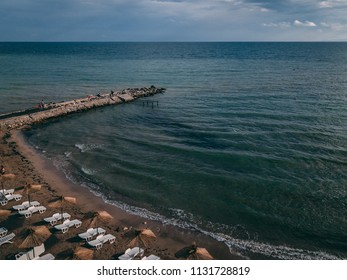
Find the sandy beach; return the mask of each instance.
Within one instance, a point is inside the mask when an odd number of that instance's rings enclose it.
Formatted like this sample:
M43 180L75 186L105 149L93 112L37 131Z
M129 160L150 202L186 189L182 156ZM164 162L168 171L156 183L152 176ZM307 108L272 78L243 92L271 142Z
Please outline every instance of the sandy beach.
M114 218L99 225L117 238L114 244L104 244L101 250L94 250L93 259L117 259L129 246L129 241L126 237L129 232L135 229L149 228L155 233L156 238L145 250L145 255L154 254L165 260L176 259L175 254L178 250L195 242L198 246L206 248L215 259L239 259L239 256L231 254L228 247L223 243L215 240L198 232L183 229L169 225L165 225L156 221L146 220L138 216L132 215L117 207L106 203L87 189L68 180L63 173L56 169L52 163L37 152L27 143L19 130L1 131L0 138L0 147L1 163L6 167L6 173L15 174L15 179L4 182L5 189L15 188L15 193L24 195L21 201L10 201L6 206L0 206L2 210L11 210L9 217L0 216L0 227L4 227L16 234L12 244L5 244L1 246L0 255L0 260L15 259L15 254L24 250L17 247L22 242L21 234L26 227L46 225L52 234L45 243L46 252L54 255L56 259L68 259L73 258L73 251L78 247L85 247L90 249L78 235L88 229L89 225L87 217L89 213L97 211L106 211ZM72 219L78 219L83 222L80 228L70 228L68 232L64 234L56 230L42 219L60 211L47 205L52 201L60 196L76 197L77 204L64 204L64 212L68 212ZM42 214L35 214L27 220L11 208L15 205L27 200L27 195L23 191L23 187L28 184L42 184L41 190L31 193L31 200L36 200L48 209Z

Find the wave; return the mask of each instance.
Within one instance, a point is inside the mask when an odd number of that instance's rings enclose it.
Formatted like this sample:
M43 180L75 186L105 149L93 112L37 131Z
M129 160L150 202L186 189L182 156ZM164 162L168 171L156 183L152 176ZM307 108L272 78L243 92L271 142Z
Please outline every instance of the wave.
M76 178L71 170L69 162L65 160L55 160L54 163L56 167L63 171L67 179L84 187L89 189L92 193L101 198L107 203L123 210L130 214L139 216L146 219L158 221L165 225L172 225L184 229L197 231L227 245L231 253L237 255L248 260L252 254L257 254L267 258L283 260L334 260L343 259L338 256L322 251L315 251L291 247L283 245L275 245L258 241L248 233L244 227L240 225L236 225L232 226L228 225L209 222L203 222L214 230L204 230L199 224L199 218L192 214L180 209L169 209L170 213L173 217L168 217L141 207L133 206L120 201L109 199L101 192L101 187L91 182L82 181ZM82 167L83 174L91 175L93 171ZM229 232L227 234L221 232Z
M90 144L76 143L74 146L79 149L82 153L96 149L100 148L104 145L102 144Z

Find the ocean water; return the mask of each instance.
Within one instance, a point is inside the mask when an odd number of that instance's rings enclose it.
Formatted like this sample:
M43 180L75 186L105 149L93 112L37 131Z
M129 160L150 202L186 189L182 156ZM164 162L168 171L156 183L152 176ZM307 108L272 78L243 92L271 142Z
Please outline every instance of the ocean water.
M72 180L92 190L109 202L138 215L202 232L226 243L232 251L249 258L262 259L346 259L347 252L347 43L0 43L0 113L34 107L41 101L62 101L110 90L154 85L167 88L166 93L131 103L97 109L56 119L34 126L24 133L29 142L48 158ZM146 100L157 100L160 106L147 106Z

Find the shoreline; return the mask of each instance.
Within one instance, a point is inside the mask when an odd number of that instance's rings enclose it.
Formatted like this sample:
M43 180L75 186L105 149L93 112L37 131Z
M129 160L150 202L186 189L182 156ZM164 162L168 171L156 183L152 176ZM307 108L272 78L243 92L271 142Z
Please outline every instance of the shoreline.
M109 204L86 188L67 179L64 173L56 168L51 161L40 154L27 142L21 130L12 130L10 140L7 144L12 147L13 153L12 158L19 156L22 162L33 166L30 169L32 183L40 183L46 187L34 196L42 196L42 201L37 198L43 206L48 204L49 198L59 195L76 197L77 204L66 209L72 211L74 215L71 219L78 218L83 220L85 213L104 210L111 214L114 218L107 224L108 232L116 236L115 246L108 245L106 254L95 253L94 259L112 259L126 250L127 246L122 237L127 228L142 228L147 227L153 230L157 237L155 242L146 251L157 255L164 259L176 259L174 253L184 247L196 242L198 246L205 247L215 259L226 260L237 259L241 259L239 255L231 253L228 247L222 242L216 240L199 232L180 228L173 225L165 225L158 221L153 221L128 213L114 205ZM75 236L85 230L82 229L72 229L67 236L60 234L55 234L61 243L60 247L52 241L51 252L60 255L59 249L65 251L81 244L80 242L68 242ZM58 210L47 207L47 212L41 215L42 217L35 216L37 220L36 225L41 222L37 219L42 219L49 216ZM15 174L20 171L14 166L10 166L11 172ZM9 257L4 254L0 253L0 260ZM23 228L23 226L13 230L20 232ZM12 206L13 202L8 204ZM104 251L104 248L98 251Z

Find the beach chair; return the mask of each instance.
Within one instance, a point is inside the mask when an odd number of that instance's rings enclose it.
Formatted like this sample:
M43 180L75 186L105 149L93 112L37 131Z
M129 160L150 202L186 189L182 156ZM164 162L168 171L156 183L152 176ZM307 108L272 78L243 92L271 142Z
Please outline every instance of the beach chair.
M66 233L69 229L71 227L75 226L75 228L79 228L82 224L82 222L80 220L76 219L69 221L71 220L67 219L61 224L55 226L55 229L59 230L63 233Z
M89 245L96 248L98 250L102 248L103 244L109 242L111 244L113 244L115 241L115 236L114 236L111 234L109 234L105 235L101 234L94 240L88 242Z
M32 249L26 252L20 252L15 255L15 259L18 260L30 260L34 258L34 250Z
M3 237L7 235L8 230L6 228L2 227L0 229L0 237Z
M15 235L16 234L12 233L8 235L4 235L6 236L0 238L0 246L6 243L12 243L11 239L12 240L15 236Z
M1 189L0 191L0 195L1 194L5 195L12 194L14 193L14 189Z
M33 215L31 214L37 213L37 212L41 214L45 212L46 211L46 207L42 206L33 206L29 207L29 208L25 210L19 211L17 212L21 215L24 215L26 219L27 218L29 218Z
M12 207L14 210L21 211L25 210L32 206L40 206L40 203L37 201L31 201L29 204L29 201L26 201L19 205L16 205Z
M30 260L28 257L27 253L21 253L23 254L19 253L15 255L15 259L18 260Z
M2 198L0 198L1 199L0 204L3 206L7 205L9 201L13 200L17 201L21 200L22 196L23 195L17 194L9 194L3 195L2 193Z
M71 215L65 212L64 214L63 212L63 216L61 213L56 213L54 214L50 217L44 218L44 221L49 223L53 226L57 224L57 222L63 218L64 221L71 218Z
M40 257L35 258L32 260L53 260L55 259L54 255L53 255L49 253Z
M41 260L52 259L52 256L54 260L54 256L53 255L49 254L47 254L43 256L39 257L45 252L45 247L43 242L41 245L37 246L30 250L26 252L21 252L15 255L16 260Z
M144 253L144 251L143 249L138 247L135 247L131 249L129 248L127 249L124 254L118 257L119 260L131 260L138 256L142 257Z
M148 256L144 256L141 260L160 260L160 257L152 254Z
M39 256L45 252L45 247L43 242L42 244L33 248L34 257L35 256Z
M93 237L98 234L102 235L106 233L106 231L102 228L98 227L100 228L89 228L86 232L78 234L78 236L86 241L88 241L92 240Z

